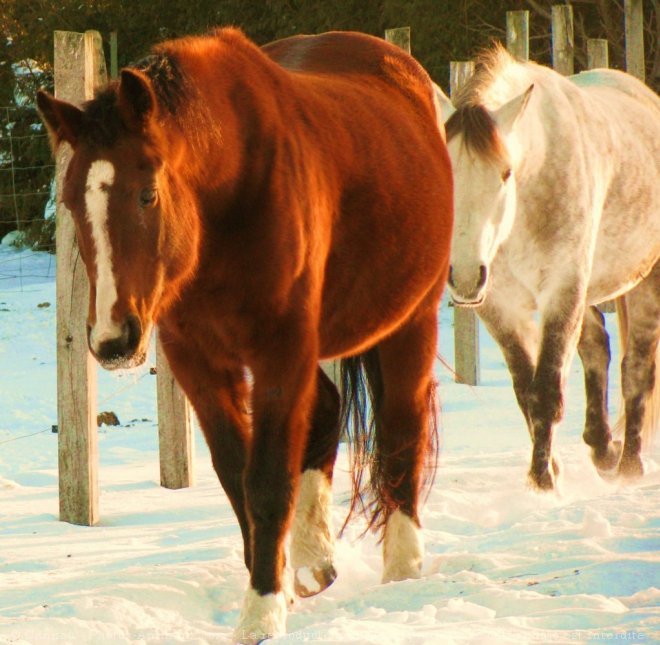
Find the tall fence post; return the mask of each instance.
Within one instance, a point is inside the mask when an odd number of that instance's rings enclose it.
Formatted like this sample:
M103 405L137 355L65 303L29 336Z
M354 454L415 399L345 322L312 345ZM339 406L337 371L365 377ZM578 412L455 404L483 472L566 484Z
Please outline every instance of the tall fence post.
M58 194L56 216L57 269L56 274L57 308L57 377L58 423L59 502L60 520L75 524L91 526L97 523L99 518L98 485L98 455L96 405L97 378L96 367L87 347L86 317L89 289L85 269L78 250L72 217L60 199L64 176L72 153L69 145L62 145L56 158L56 182ZM58 98L76 103L92 98L95 86L106 80L106 75L101 36L97 31L89 31L84 34L60 31L54 33L54 68L55 94Z
M385 29L385 40L393 44L398 46L409 54L411 53L411 31L410 27L403 27L399 28Z
M118 79L118 35L116 31L110 32L110 75L111 79Z
M157 339L157 390L160 478L162 486L171 489L188 488L194 484L194 440L191 405L175 380L159 339Z
M574 74L574 41L573 6L565 4L552 6L552 60L553 68L562 75L568 76Z
M645 80L644 34L643 29L643 0L625 0L625 35L626 71L643 81Z
M480 380L479 351L479 330L478 319L473 309L461 307L454 307L454 355L455 382L465 384L478 385ZM455 97L457 93L474 72L474 62L470 61L461 62L451 61L450 66L450 97Z
M68 145L63 145L58 152L56 163L56 181L58 193L56 239L58 260L56 278L57 302L58 440L60 519L71 523L92 526L99 520L97 417L96 412L97 384L97 366L87 348L86 317L89 289L85 268L78 251L72 217L60 199L63 180L72 152ZM161 484L169 489L190 486L193 480L193 442L191 408L175 381L159 345L157 360L159 437ZM96 86L108 81L101 36L95 31L80 33L56 31L54 62L56 97L76 103L93 98Z
M587 56L588 60L587 65L589 69L604 68L609 67L609 56L608 43L607 39L587 39Z
M508 11L506 14L506 47L509 53L521 60L529 60L529 10L522 10L520 11Z

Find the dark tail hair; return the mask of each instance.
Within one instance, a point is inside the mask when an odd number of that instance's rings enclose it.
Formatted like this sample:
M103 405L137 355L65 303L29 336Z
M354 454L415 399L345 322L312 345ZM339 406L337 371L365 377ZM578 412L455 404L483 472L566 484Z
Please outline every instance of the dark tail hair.
M383 400L383 383L377 349L373 348L364 353L341 360L341 388L342 392L341 425L347 432L352 485L352 492L349 510L341 531L345 529L355 512L364 516L368 523L365 532L371 529L379 532L383 528L390 510L383 506L388 498L384 465L378 448L379 432L379 416ZM439 447L435 381L431 381L428 393L429 421L428 444L425 451L426 460L422 485L427 495L435 478L438 463ZM366 477L367 467L370 472Z

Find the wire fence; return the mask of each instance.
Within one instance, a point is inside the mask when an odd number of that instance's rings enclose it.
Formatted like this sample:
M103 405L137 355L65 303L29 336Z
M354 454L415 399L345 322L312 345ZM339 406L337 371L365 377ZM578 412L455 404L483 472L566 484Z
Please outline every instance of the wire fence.
M0 247L0 290L25 286L54 277L55 223L54 175L55 167L51 156L48 137L33 105L0 107L0 239L3 243ZM48 255L36 251L47 251Z
M0 245L0 293L7 290L22 289L46 282L55 281L56 258L54 254L27 250L18 250L8 245Z

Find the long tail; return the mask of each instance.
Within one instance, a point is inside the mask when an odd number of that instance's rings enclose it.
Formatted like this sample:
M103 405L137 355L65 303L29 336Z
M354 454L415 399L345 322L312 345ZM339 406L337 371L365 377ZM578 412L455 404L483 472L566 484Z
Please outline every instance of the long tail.
M387 509L382 504L387 498L386 477L378 448L379 436L379 413L383 400L384 387L377 350L373 348L362 354L341 360L342 411L341 415L342 427L346 428L348 439L350 464L352 480L352 492L349 510L342 529L344 530L355 513L362 515L367 519L367 530L381 531L387 518ZM433 482L437 468L439 449L436 406L436 385L433 381L428 391L429 421L428 444L425 454L426 458L422 488L428 492Z
M656 349L655 362L655 375L653 387L647 398L644 419L641 430L642 450L649 450L653 444L656 435L660 430L660 343ZM625 296L621 296L615 299L621 351L621 357L624 358L627 348L629 324L629 313ZM617 437L623 437L625 433L625 402L614 427L613 435Z

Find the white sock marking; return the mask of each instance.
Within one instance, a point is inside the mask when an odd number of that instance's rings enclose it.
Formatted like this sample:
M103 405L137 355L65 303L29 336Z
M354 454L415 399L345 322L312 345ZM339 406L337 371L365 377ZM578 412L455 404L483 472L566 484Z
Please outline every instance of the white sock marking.
M112 251L108 230L108 192L114 181L115 171L113 164L106 160L97 160L92 163L87 176L85 197L86 217L91 227L95 248L96 274L96 322L91 333L92 347L97 348L102 341L119 337L122 332L121 327L112 320L111 313L118 296L113 272Z
M389 517L386 524L383 545L383 553L384 565L383 582L388 582L420 577L424 550L423 540L421 531L409 516L397 509Z
M331 514L332 494L331 486L325 474L320 470L315 469L306 471L302 474L297 505L292 527L291 552L291 561L293 569L300 569L304 567L317 568L332 563L334 547L334 538L332 530L332 518Z
M236 642L247 645L253 645L265 639L284 635L286 631L287 603L284 592L270 593L263 596L250 587L246 593L238 625L234 633L234 638Z

